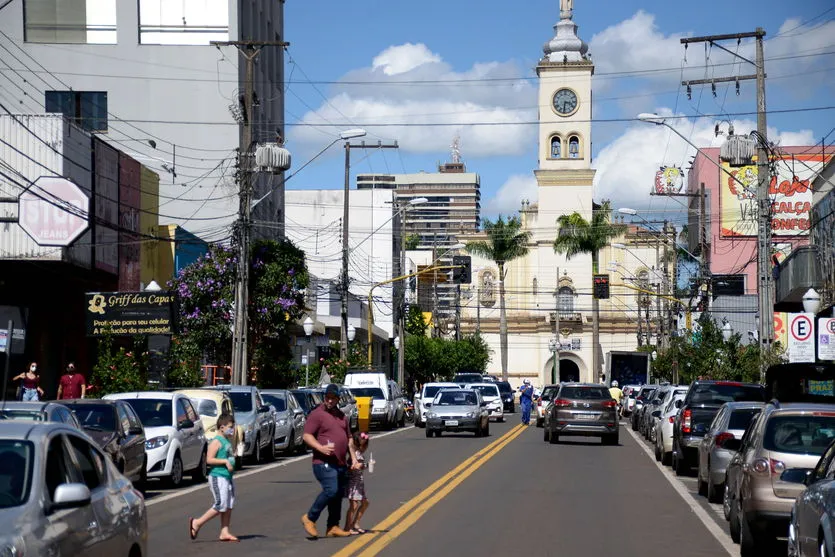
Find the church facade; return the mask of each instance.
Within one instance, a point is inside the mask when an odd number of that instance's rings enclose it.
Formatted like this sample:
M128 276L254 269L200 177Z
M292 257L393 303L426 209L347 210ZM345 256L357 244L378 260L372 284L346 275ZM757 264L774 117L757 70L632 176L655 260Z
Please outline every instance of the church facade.
M573 0L562 0L554 37L544 45L544 55L536 67L539 80L538 103L539 120L537 136L538 166L534 171L538 186L538 201L524 202L518 213L524 230L532 233L527 256L505 263L505 294L508 328L508 373L513 386L528 378L539 386L562 380L600 382L609 351L635 350L639 344L655 344L667 318L661 314L667 305L624 285L641 285L644 290L667 290L674 281L674 255L659 265L666 247L672 247L671 237L634 226L613 243L624 246L604 248L599 254L599 272L610 274L611 299L600 301L600 343L597 347L601 370L593 370L592 319L592 255L582 254L568 259L552 249L558 231L557 218L576 212L589 222L592 218L594 169L591 161L592 117L592 77L595 69L584 42L578 37L573 15ZM488 373L501 375L498 268L495 262L473 256L471 284L462 286L460 327L464 334L479 331L493 351ZM555 352L559 359L559 373L555 373ZM461 239L470 242L479 236Z

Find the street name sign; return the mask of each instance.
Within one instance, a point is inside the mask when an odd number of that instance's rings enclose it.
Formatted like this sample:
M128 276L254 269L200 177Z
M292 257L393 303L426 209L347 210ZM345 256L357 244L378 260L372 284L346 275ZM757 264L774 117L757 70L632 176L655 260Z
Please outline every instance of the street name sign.
M789 313L789 317L788 354L790 363L809 362L815 362L815 348L814 321L815 315L812 313Z
M78 186L69 180L59 177L41 176L30 187L19 196L18 221L20 226L38 245L67 247L88 228L89 198Z
M835 360L835 318L819 318L818 323L818 359L823 360Z

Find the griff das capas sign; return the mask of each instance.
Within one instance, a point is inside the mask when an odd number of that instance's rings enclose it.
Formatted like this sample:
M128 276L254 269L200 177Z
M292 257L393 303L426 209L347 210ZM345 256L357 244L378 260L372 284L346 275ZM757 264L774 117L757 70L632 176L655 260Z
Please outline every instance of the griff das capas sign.
M115 336L156 335L170 335L175 333L175 301L173 292L162 291L154 292L142 291L144 292L95 292L86 294L85 308L87 336L102 336L108 333Z

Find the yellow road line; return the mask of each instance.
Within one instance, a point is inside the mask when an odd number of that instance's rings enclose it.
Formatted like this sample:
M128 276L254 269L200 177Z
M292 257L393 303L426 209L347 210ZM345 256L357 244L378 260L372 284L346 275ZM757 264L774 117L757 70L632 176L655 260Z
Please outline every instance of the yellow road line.
M371 532L360 537L333 555L333 557L349 557L353 555L363 547L374 540L383 531L389 528L402 518L454 477L466 469L474 462L491 451L515 433L524 429L525 425L519 424L504 435L465 460L455 468L436 481L373 527Z
M359 557L374 557L420 519L422 516L491 458L522 433L524 428L520 427L509 436L505 435L500 444L495 446L491 451L461 474L428 499L424 501L410 514L388 532L383 533L376 539L372 545L359 554Z

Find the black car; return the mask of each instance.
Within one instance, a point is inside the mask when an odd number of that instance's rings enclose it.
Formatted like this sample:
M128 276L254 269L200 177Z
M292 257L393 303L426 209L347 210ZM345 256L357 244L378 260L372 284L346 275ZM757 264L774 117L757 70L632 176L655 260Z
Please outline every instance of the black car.
M108 454L119 471L132 481L138 489L143 490L147 480L145 445L146 439L141 421L131 406L124 400L74 399L60 401L74 412L80 423L83 430Z
M290 391L300 405L306 416L321 403L321 399L317 396L319 395L308 389L292 389Z
M727 402L766 402L766 388L760 384L710 380L697 380L690 385L685 399L676 402L676 406L679 410L676 416L673 427L673 444L672 463L677 475L685 475L694 467L698 465L698 454L699 446L721 406Z
M498 386L503 404L503 411L506 413L511 413L515 412L515 402L514 393L509 382L507 381L496 381L496 385Z
M658 387L657 385L643 385L641 388L636 398L635 406L631 415L631 426L633 431L638 431L643 412L643 408L648 404Z
M484 381L482 373L459 373L454 376L452 380L453 383L457 383L463 389L465 385L475 383L480 383Z

